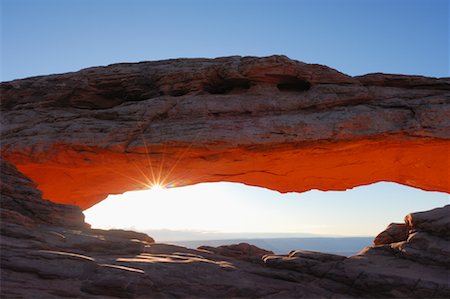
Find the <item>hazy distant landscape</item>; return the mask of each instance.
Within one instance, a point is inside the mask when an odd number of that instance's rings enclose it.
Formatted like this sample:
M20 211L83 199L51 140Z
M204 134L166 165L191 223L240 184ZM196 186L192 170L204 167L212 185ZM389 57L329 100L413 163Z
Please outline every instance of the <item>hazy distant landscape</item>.
M134 227L130 227L126 229L144 232L159 242L191 241L214 240L225 240L258 239L292 238L307 238L326 237L324 238L333 237L343 237L338 235L324 235L309 233L269 233L247 232L235 232L231 233L210 231L186 230L160 229L141 229Z
M259 239L242 239L220 240L175 241L169 243L185 246L189 248L196 248L202 245L215 246L234 244L243 242L251 244L264 249L273 251L276 254L286 254L292 250L300 249L305 250L317 251L342 255L349 256L354 255L367 246L371 246L373 238L369 237L362 237L326 238L317 237L313 238L281 238Z
M189 248L196 248L202 245L215 246L235 244L245 242L267 250L271 250L276 254L287 254L289 251L299 249L324 252L349 256L355 254L367 246L371 245L374 238L370 236L360 237L347 237L327 235L320 235L304 233L225 233L167 230L151 230L144 232L153 237L157 242L166 243L170 243L188 247Z

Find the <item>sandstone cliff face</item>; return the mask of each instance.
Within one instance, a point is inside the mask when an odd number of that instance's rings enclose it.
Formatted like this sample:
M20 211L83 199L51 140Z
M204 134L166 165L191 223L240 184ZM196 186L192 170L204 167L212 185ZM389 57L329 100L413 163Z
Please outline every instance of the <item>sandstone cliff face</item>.
M1 183L0 210L2 217L0 234L1 258L1 285L0 294L2 298L235 298L389 298L393 297L412 298L448 298L450 294L450 206L419 213L410 214L404 219L408 229L407 239L366 248L357 255L349 257L299 250L279 256L247 244L195 250L173 245L155 243L149 236L135 232L94 230L84 223L79 207L58 204L44 200L32 181L21 174L11 164L1 161Z
M450 79L378 74L351 77L324 66L301 63L282 56L260 58L235 56L215 59L186 59L122 64L86 69L78 72L17 80L1 83L2 105L1 136L3 157L36 182L46 198L58 202L75 204L85 209L111 194L145 187L159 181L168 185L183 185L209 181L231 181L266 187L282 191L304 191L313 188L325 190L339 190L383 180L396 182L429 190L450 191L449 175L450 121Z

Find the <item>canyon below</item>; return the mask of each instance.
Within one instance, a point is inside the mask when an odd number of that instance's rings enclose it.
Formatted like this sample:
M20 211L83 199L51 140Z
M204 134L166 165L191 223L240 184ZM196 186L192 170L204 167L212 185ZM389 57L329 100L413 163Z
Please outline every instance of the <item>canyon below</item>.
M127 63L85 69L78 72L29 78L1 83L1 298L450 298L450 205L426 211L415 211L405 216L404 223L391 223L373 240L373 244L350 256L318 252L294 248L287 254L279 254L245 243L220 246L201 246L196 249L156 242L151 236L133 231L92 229L85 221L82 211L105 199L109 195L159 185L173 187L206 182L238 182L284 192L301 192L313 189L342 190L381 181L390 181L430 191L450 192L450 79L376 73L352 78L326 66L299 62L283 56L257 57L232 56L214 59L177 59L151 62Z

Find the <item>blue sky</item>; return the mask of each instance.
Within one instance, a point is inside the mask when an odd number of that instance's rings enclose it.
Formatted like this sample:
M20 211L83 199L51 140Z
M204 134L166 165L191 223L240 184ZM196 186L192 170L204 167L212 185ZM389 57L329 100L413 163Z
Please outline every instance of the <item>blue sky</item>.
M129 61L155 60L180 57L212 57L232 55L263 55L283 54L295 59L307 62L325 64L351 75L358 75L371 72L381 72L415 74L440 77L449 75L449 0L221 0L16 0L2 0L2 64L1 71L2 81L36 75L74 71L86 67Z
M225 0L47 0L1 0L1 82L31 76L74 71L87 67L115 63L185 57L213 57L235 55L251 55L260 56L283 54L297 60L328 65L350 75L358 75L373 72L412 74L440 77L449 76L449 1L442 0ZM261 215L266 215L268 211L277 211L292 223L291 229L312 231L313 219L329 219L329 226L337 225L344 234L372 234L392 221L401 221L405 213L449 203L448 194L436 193L426 194L393 184L379 184L344 194L340 193L300 195L303 201L292 195L274 202L275 193L228 184L222 186L221 192L240 199L239 206L256 207ZM376 221L376 227L367 225L365 231L357 227ZM223 204L217 201L212 210ZM310 216L310 221L299 222ZM347 229L352 226L356 229L352 232Z

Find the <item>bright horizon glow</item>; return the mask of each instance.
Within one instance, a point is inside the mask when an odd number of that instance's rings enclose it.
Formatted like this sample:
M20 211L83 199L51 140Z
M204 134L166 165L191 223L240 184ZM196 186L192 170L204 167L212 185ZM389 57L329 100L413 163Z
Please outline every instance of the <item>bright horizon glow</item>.
M153 193L158 193L164 191L166 189L162 184L156 183L157 184L153 184L150 188L149 191L151 191Z
M421 211L449 204L449 195L441 192L429 192L393 183L382 182L366 186L357 187L346 191L322 191L314 190L302 193L290 193L284 194L263 188L248 186L242 184L221 182L223 183L203 183L190 186L166 189L160 185L156 185L149 190L127 192L122 195L111 195L103 201L85 211L86 221L94 227L107 229L114 228L131 229L140 231L165 230L204 233L306 233L322 235L359 236L373 236L379 233L391 222L403 222L403 217L410 212ZM345 208L335 209L335 200ZM421 197L421 201L414 200Z

